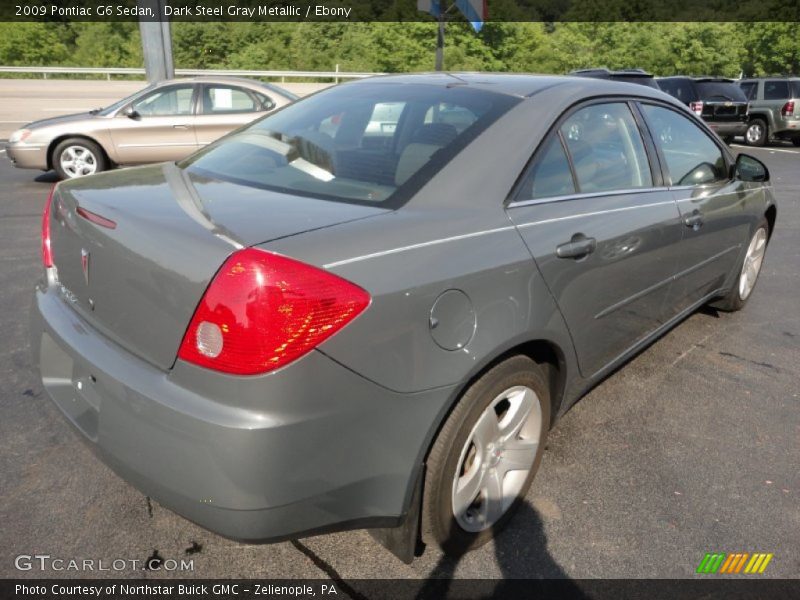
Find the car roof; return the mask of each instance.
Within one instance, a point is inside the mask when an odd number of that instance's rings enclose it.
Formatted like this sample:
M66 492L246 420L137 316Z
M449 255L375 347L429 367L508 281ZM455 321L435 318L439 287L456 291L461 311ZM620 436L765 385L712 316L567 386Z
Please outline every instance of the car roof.
M673 101L673 97L653 88L630 83L611 80L578 76L490 73L433 72L412 74L377 76L349 82L341 85L360 85L390 83L399 84L417 84L447 87L464 86L491 92L522 97L532 96L546 89L558 86L570 86L570 93L583 93L588 97L594 95L613 95L644 96Z
M651 78L655 76L641 68L633 68L617 70L611 70L602 66L601 68L593 68L579 69L571 71L569 75L574 75L588 77L622 77L633 78L637 77L646 78Z
M685 79L700 83L705 82L735 83L737 81L729 78L715 76L685 76L680 75L676 76L657 77L657 80L680 80Z
M292 95L292 94L276 85L249 78L236 76L216 75L197 75L199 76L179 77L159 82L152 87L159 87L179 83L193 83L197 82L206 83L222 83L237 84L253 88L269 89L281 94Z

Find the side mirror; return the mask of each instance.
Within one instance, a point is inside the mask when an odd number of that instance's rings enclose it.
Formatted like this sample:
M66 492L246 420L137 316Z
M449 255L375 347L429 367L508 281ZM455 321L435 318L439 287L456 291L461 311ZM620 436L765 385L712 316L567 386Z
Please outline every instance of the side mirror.
M759 160L747 154L738 154L734 167L734 177L739 180L749 182L768 182L770 177L767 167Z
M140 114L131 106L129 106L124 109L123 108L122 114L131 119L136 119L140 118Z

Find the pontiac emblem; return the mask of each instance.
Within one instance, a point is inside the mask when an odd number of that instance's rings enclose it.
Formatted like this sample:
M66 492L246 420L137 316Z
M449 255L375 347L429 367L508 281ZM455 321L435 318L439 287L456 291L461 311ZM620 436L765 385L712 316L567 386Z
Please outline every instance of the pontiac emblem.
M84 278L85 282L88 287L89 284L89 274L90 258L90 254L87 250L82 248L81 251L81 265Z

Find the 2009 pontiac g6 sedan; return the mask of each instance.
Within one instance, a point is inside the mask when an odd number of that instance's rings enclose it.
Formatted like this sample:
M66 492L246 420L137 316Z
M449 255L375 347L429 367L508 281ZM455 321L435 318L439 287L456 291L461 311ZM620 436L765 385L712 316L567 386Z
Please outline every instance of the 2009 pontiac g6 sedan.
M753 291L777 213L765 165L745 155L735 158L705 124L667 94L642 86L582 78L468 74L432 74L376 78L339 86L293 104L179 162L137 168L61 183L52 193L42 221L44 277L35 292L31 340L45 390L81 434L118 473L157 501L209 529L239 540L264 541L344 528L378 528L378 538L407 561L418 539L456 553L484 544L508 520L538 469L549 428L585 391L653 340L707 302L723 310L740 310Z

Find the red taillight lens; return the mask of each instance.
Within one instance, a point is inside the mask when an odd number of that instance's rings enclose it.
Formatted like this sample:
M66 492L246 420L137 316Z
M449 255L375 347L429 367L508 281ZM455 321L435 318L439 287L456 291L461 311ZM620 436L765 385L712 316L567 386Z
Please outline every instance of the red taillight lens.
M42 260L45 268L49 268L53 266L53 259L51 247L50 230L50 219L51 207L56 186L54 184L49 193L44 208L42 217L41 234L41 240Z
M792 115L794 111L795 105L794 101L787 101L782 108L781 112L782 116L790 116Z
M179 349L178 358L200 366L232 374L249 375L263 373L282 367L310 351L349 323L369 305L371 296L363 289L331 273L281 255L251 248L238 251L229 257L210 284L195 312Z
M690 108L696 115L701 116L703 111L703 104L702 100L697 102L691 102L689 106Z

